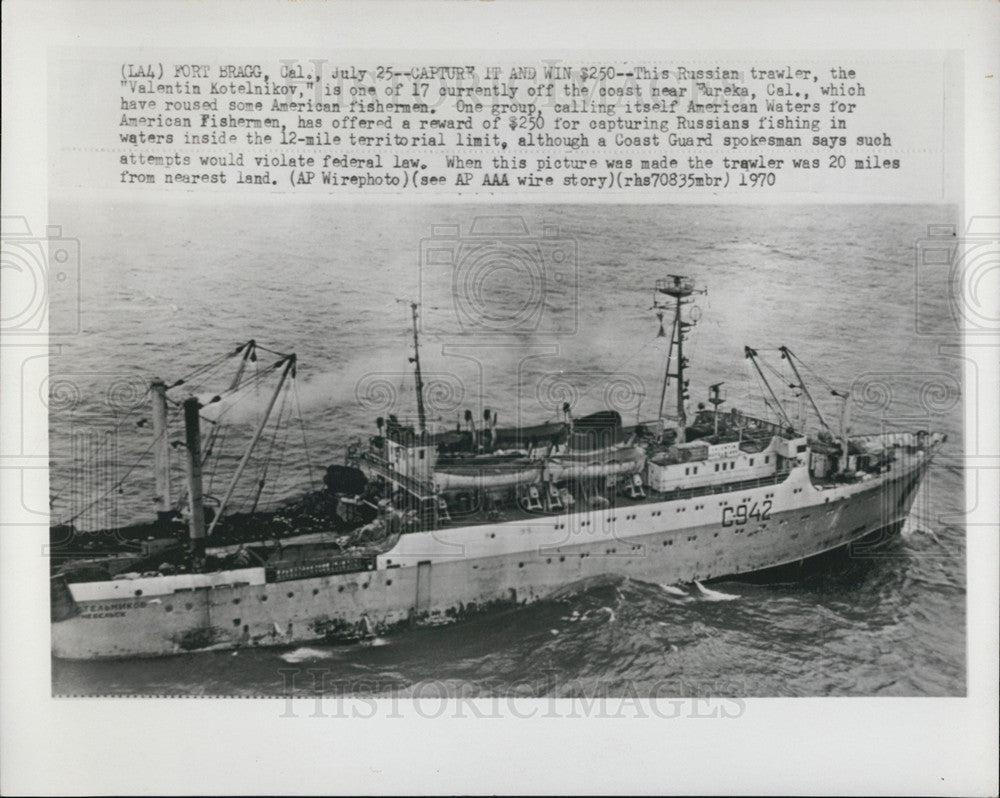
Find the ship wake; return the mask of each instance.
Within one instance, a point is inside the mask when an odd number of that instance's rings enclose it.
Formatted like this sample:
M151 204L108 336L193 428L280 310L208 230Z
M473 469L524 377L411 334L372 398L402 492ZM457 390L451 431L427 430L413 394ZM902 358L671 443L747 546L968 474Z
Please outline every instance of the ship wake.
M716 591L705 587L701 582L695 580L694 583L698 590L701 598L708 601L727 601L739 599L741 596L734 594L728 594L720 591Z

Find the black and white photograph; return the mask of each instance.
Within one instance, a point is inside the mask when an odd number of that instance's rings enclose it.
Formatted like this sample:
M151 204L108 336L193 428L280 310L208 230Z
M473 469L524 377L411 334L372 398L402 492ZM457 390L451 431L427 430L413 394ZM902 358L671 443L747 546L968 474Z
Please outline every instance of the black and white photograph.
M787 208L620 205L548 206L236 205L220 210L157 203L112 210L92 203L57 214L92 235L80 246L105 273L88 275L101 290L83 296L83 333L52 360L49 379L53 522L51 529L53 691L58 694L313 694L318 670L333 695L493 694L515 688L539 696L688 696L962 695L965 685L960 376L956 333L941 268L915 268L914 249L939 244L926 231L954 230L954 208L928 206L803 206Z
M311 3L148 2L146 18L125 19L120 3L20 2L4 6L2 348L2 788L5 794L402 794L995 794L997 694L997 361L1000 286L995 9L864 2L791 10L774 3L720 4L718 17L688 2Z

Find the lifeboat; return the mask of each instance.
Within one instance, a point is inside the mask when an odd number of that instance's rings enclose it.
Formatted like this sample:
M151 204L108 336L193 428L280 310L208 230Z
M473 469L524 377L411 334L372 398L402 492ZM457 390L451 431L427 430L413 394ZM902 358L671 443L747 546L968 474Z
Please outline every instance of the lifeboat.
M567 436L567 425L561 422L551 422L531 426L504 428L496 428L492 430L492 445L496 448L534 449L545 446L563 444ZM487 430L484 434L489 438L491 433Z
M542 464L523 457L495 456L487 456L463 458L452 462L438 464L433 475L433 484L438 491L475 488L502 487L539 481L542 470Z
M638 447L631 446L620 448L610 456L594 459L584 459L560 457L549 458L545 467L545 478L556 481L590 479L636 473L640 472L645 464L646 457L644 451Z

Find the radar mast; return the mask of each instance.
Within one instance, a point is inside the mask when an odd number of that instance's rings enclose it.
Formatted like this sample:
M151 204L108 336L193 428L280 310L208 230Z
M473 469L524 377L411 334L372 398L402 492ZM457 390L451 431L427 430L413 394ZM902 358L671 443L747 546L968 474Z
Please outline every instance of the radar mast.
M698 316L693 313L689 314L689 321L683 321L682 316L682 309L693 302L692 296L696 294L705 294L706 290L696 288L693 279L677 275L670 275L656 281L653 307L661 324L659 337L667 336L662 325L665 310L673 313L671 337L660 400L659 414L662 419L667 388L670 378L676 379L676 410L678 430L677 442L684 442L687 423L685 404L688 397L687 390L688 381L683 377L688 361L683 351L686 331L696 323ZM676 358L673 357L676 346ZM672 362L675 368L671 372Z

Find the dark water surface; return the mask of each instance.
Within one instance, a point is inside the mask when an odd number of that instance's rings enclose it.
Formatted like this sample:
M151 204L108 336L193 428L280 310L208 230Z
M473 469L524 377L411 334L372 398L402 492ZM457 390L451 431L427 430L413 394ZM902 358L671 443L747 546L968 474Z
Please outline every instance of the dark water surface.
M177 205L55 205L51 218L82 243L82 331L51 357L50 438L53 514L90 530L151 516L152 478L148 456L118 488L92 506L148 450L144 380L155 374L171 381L248 338L299 357L298 379L287 409L300 408L303 425L275 438L260 506L273 505L318 485L324 466L341 461L350 439L373 432L375 415L414 414L409 307L399 300L422 300L422 356L429 416L450 425L466 407L499 409L501 424L551 419L564 400L580 415L613 406L629 421L656 416L664 352L651 306L653 280L671 273L689 274L709 289L690 337L692 403L704 400L708 384L725 380L730 403L761 412L760 389L743 360L743 345L752 345L784 375L776 347L787 344L820 376L805 375L825 414L837 420L840 409L818 378L853 392L850 423L856 433L898 426L944 430L950 441L929 473L901 535L877 551L838 557L776 583L726 582L711 585L717 596L683 585L684 596L655 584L613 578L579 594L446 627L411 631L362 645L209 652L162 659L96 663L52 662L55 694L313 694L317 677L330 694L412 694L430 684L449 693L587 694L792 696L963 695L965 690L965 552L962 509L960 358L940 344L956 344L942 277L939 295L917 299L913 244L933 224L953 221L953 209L931 206L677 207L621 206L490 206L482 214L523 216L532 240L503 239L519 256L459 251L472 276L427 260L434 224L471 223L477 211L455 206ZM460 333L475 312L493 313L501 325L534 300L523 262L541 252L542 268L578 278L545 285L539 312L515 333L474 338ZM220 494L267 396L263 383L256 398L228 412L233 425L208 491ZM236 496L234 509L248 509L257 491L254 478ZM557 234L539 242L543 223L558 226ZM265 466L262 451L247 471L256 476ZM466 292L455 306L453 285Z

